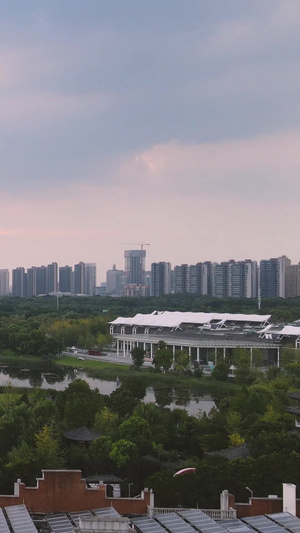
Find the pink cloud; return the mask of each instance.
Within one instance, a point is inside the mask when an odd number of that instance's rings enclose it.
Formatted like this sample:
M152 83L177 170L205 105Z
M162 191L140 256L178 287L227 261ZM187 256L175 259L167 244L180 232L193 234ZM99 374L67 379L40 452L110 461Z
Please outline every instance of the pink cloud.
M73 264L79 261L94 261L98 264L99 280L104 280L106 271L114 263L123 268L123 252L128 246L118 243L147 242L152 244L147 249L148 267L152 261L168 260L174 265L182 262L193 263L198 261L252 258L257 259L288 254L294 262L300 260L297 252L299 211L298 205L300 156L298 148L300 139L298 132L287 132L277 136L225 143L184 145L178 142L156 145L144 152L137 153L118 164L105 184L84 181L45 193L31 193L21 198L1 195L0 225L7 233L1 236L3 253L2 268L12 268L18 265L30 266L48 263L56 260L61 264Z

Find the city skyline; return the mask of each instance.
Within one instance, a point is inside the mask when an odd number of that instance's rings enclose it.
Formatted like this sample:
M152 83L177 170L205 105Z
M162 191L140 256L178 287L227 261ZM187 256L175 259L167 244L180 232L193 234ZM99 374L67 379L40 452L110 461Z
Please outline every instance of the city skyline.
M0 237L3 268L49 264L55 259L60 265L96 262L99 282L105 279L106 270L114 264L123 269L123 243L147 242L147 263L169 261L174 265L184 262L238 260L251 257L257 260L286 254L294 263L298 261L298 212L300 152L299 104L300 4L298 0L262 0L226 1L173 0L172 4L155 0L142 2L135 0L108 2L103 0L51 2L4 0L1 5L1 100L1 160Z
M218 263L212 261L198 262L193 265L185 263L172 267L170 262L151 263L151 270L147 269L145 262L146 250L124 250L124 269L120 270L114 265L106 271L106 281L97 284L97 263L85 263L81 261L73 267L69 265L59 266L56 261L46 266L33 266L27 269L20 267L12 270L10 292L10 273L8 269L0 269L0 295L7 295L11 292L11 296L27 297L61 293L76 295L80 294L102 296L106 295L117 296L161 296L165 294L176 293L202 294L216 298L258 298L278 297L287 298L300 296L300 262L292 264L291 259L284 255L277 258L262 259L258 262L249 258L241 261L232 259Z
M143 251L141 256L141 250L135 249L129 250L123 250L123 261L121 266L116 263L107 266L104 277L100 279L98 272L98 266L96 262L79 261L73 265L68 262L65 264L61 264L56 261L52 261L47 266L45 261L43 264L34 265L31 263L28 267L23 264L14 267L10 269L0 265L0 271L7 271L11 277L12 271L22 268L25 272L33 268L38 269L45 269L53 265L57 265L58 271L62 271L69 268L71 272L75 273L76 267L83 265L86 267L92 267L94 271L93 276L96 281L96 287L106 282L107 273L115 270L123 272L128 284L133 283L138 283L138 279L129 278L126 274L126 268L128 259L132 254L135 258L135 253L139 253L139 256L143 258L143 262L140 266L141 270L139 281L141 281L142 271L150 273L152 264L166 264L173 270L184 265L188 266L207 263L218 264L233 262L252 262L258 265L262 262L269 261L273 259L277 260L283 257L288 257L284 254L282 254L277 257L271 258L264 257L257 260L249 257L243 258L223 258L219 261L214 261L208 258L205 261L199 258L193 263L183 260L177 264L175 264L170 261L162 259L150 262L147 258L146 250ZM300 265L300 257L294 262L288 258L294 266Z

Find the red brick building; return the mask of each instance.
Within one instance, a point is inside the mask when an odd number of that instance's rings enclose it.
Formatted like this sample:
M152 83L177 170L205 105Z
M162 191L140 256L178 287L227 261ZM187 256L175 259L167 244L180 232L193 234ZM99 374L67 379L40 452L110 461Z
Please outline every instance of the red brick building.
M42 477L37 479L37 483L36 487L27 487L19 479L14 486L14 495L0 496L0 508L22 504L26 506L29 512L53 513L62 512L68 512L112 506L121 514L147 514L147 506L154 506L154 496L152 492L145 488L142 492L140 498L118 498L106 497L106 490L105 485L101 485L91 488L87 486L86 481L82 479L80 470L42 470Z

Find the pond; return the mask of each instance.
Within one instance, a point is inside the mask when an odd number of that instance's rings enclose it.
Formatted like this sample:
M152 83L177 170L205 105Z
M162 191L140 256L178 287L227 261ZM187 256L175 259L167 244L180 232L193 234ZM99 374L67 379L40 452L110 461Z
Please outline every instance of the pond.
M90 386L93 389L97 388L101 394L109 395L121 385L115 380L106 380L91 376L92 372L87 373L85 370L71 367L53 366L45 364L34 365L30 365L23 367L13 364L4 364L0 366L0 387L9 384L18 387L39 387L42 389L54 389L58 391L64 390L70 383L76 379L84 379ZM167 407L171 409L179 408L183 408L191 415L196 415L201 411L208 413L215 405L213 399L208 395L201 395L197 392L181 386L163 386L160 384L146 388L146 394L143 400L146 404L152 402L162 407Z

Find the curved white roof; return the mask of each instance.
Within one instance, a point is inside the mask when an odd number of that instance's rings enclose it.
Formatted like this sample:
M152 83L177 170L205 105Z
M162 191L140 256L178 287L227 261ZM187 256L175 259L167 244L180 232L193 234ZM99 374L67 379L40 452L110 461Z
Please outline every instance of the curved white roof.
M129 318L119 317L110 324L115 324L137 326L167 327L174 328L178 327L184 323L204 325L216 321L223 323L227 321L234 322L253 322L259 324L264 323L270 319L271 315L254 315L222 313L208 313L200 312L196 313L190 312L181 312L177 311L173 312L167 311L149 314L139 314Z
M285 326L279 331L278 332L279 335L296 336L300 336L300 327L287 325L288 326Z

